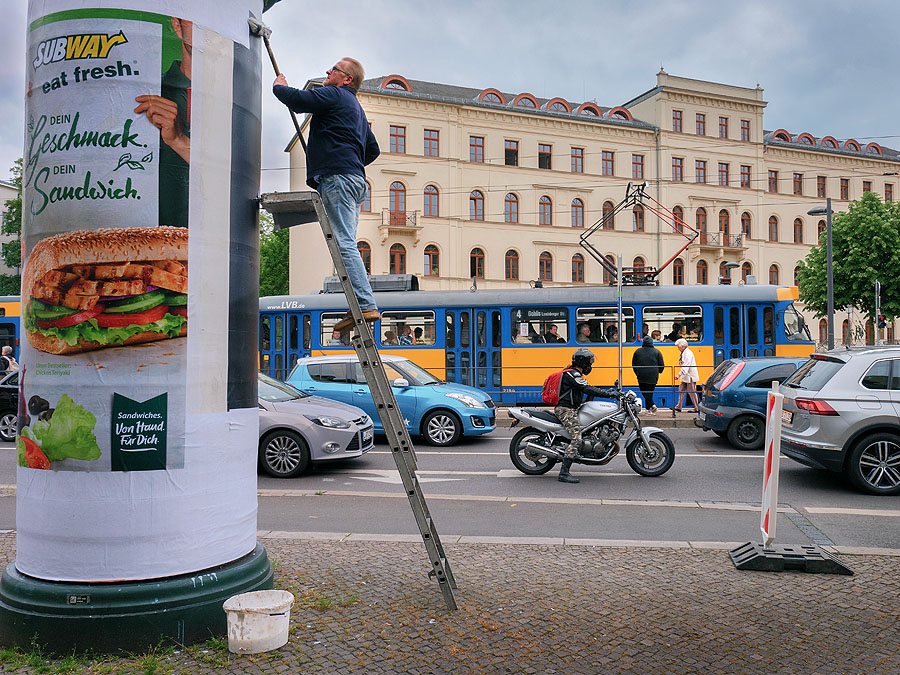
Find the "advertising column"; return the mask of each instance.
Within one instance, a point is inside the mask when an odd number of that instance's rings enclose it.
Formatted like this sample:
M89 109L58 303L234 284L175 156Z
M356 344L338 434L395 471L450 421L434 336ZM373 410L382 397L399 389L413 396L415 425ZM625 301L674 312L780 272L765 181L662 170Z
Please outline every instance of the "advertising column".
M255 355L258 276L256 218L260 147L260 49L248 32L247 18L261 14L261 0L189 3L154 0L86 3L75 0L33 0L29 6L23 195L22 330L17 481L17 552L0 585L0 638L29 641L35 632L50 645L97 649L172 636L182 639L224 631L223 598L271 584L271 566L256 539L256 455L258 428ZM82 630L47 630L26 597L38 594L48 610L90 623ZM95 622L106 619L117 635L98 637ZM154 596L144 608L146 585L152 583ZM136 639L125 617L136 617L138 626Z

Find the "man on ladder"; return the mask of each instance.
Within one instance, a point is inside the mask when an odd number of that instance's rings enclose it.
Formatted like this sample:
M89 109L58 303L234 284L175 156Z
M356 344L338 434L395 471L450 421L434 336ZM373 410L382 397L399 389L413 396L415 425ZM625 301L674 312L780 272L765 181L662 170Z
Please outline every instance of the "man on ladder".
M364 77L363 67L354 59L345 57L328 70L322 87L311 90L299 90L289 86L284 75L280 73L273 84L273 94L294 113L312 113L307 151L307 184L318 192L330 221L349 278L360 305L364 322L374 322L380 318L368 277L357 248L356 237L359 213L367 191L364 167L379 157L380 151L365 114L357 99L357 92ZM349 311L333 329L340 331L349 330L355 323Z

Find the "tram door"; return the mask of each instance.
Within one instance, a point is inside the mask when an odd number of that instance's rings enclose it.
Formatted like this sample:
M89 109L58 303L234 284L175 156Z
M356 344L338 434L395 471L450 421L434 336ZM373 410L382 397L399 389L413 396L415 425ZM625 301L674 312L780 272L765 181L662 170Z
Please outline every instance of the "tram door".
M307 312L265 312L260 315L259 334L259 370L265 374L282 381L288 376L299 358L310 356L311 326L311 315Z
M445 314L445 350L446 380L479 388L483 390L496 400L499 400L502 383L500 310L476 308L448 309Z
M715 334L714 365L718 366L724 359L759 356L774 356L774 316L772 307L763 305L735 305L718 306L714 307L714 320Z

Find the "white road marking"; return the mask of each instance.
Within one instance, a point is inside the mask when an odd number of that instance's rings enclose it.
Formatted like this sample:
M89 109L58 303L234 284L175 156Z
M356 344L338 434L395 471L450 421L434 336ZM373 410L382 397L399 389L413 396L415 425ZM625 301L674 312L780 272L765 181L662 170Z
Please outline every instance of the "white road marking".
M809 513L837 515L855 515L885 517L900 517L900 510L874 509L828 507L808 507L804 509Z

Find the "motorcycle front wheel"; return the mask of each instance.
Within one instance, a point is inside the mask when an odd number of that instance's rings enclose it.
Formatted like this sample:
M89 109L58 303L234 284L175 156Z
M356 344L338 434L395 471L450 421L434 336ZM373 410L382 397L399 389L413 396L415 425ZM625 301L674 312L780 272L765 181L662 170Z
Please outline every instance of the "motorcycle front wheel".
M526 444L530 442L544 443L544 434L531 428L525 428L518 432L510 442L510 458L515 467L524 474L531 475L542 475L551 470L556 463L556 460L527 449Z
M629 466L637 473L643 476L655 477L663 474L669 470L674 463L675 455L674 445L667 435L661 432L654 432L649 435L649 442L650 448L649 453L644 447L640 437L626 447L626 456Z

